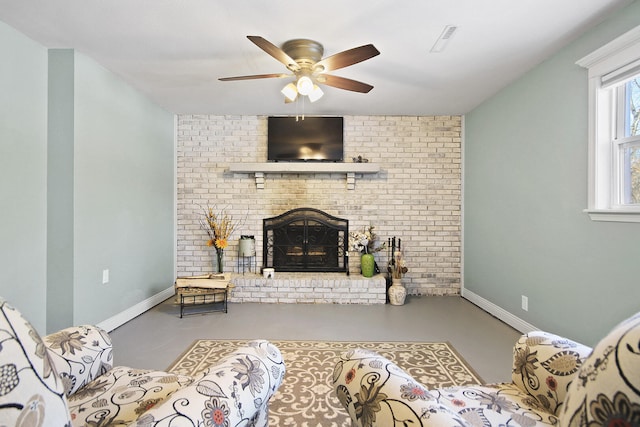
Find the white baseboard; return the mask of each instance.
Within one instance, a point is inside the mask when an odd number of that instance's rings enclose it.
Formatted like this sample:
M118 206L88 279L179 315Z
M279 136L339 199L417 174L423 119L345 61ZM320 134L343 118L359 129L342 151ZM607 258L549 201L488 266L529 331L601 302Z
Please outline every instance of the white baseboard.
M468 290L464 289L462 291L462 297L468 300L490 314L494 316L515 329L524 334L539 329L533 325L528 323L507 311L491 302Z
M110 332L129 321L171 297L176 293L173 285L165 290L123 311L102 322L97 325L108 332Z

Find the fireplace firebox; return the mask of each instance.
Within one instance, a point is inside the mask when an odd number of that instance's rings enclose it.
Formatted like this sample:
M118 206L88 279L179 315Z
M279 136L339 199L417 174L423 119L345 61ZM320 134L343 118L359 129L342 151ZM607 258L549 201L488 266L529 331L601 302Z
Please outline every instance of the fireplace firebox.
M348 220L335 217L317 209L309 208L297 208L271 218L263 219L263 266L284 272L344 272L348 274Z

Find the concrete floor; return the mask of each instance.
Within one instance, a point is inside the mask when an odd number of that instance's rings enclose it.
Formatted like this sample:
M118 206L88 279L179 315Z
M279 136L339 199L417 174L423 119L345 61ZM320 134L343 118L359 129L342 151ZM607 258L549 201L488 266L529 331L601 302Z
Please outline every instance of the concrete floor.
M429 342L448 341L486 382L510 381L512 360L512 348L520 333L461 297L408 297L404 306L378 305L294 304L263 304L255 303L229 304L228 313L217 312L194 314L179 318L179 307L172 298L166 301L111 332L116 365L150 369L166 369L195 339L249 339L262 338L274 340L388 341L422 341Z

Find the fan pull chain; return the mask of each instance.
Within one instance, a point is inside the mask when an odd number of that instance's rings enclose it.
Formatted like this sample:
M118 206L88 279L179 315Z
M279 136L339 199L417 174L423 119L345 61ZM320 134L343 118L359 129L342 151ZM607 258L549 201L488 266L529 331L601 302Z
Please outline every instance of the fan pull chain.
M305 116L305 98L303 95L302 100L302 119L304 122Z
M300 119L304 121L305 117L305 106L304 97L302 96L298 96L296 100L296 121L297 123ZM302 100L302 114L300 114L298 108L300 101L301 98Z

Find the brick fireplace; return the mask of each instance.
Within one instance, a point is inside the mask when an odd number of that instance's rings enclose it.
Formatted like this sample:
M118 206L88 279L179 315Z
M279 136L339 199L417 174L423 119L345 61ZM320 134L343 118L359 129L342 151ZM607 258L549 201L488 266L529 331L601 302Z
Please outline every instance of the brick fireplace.
M242 226L233 234L225 255L225 271L237 272L239 235L254 235L256 239L256 257L258 269L264 266L263 220L300 207L312 207L333 216L348 220L349 231L358 231L371 224L384 242L390 235L402 238L403 250L409 269L404 281L411 295L455 295L460 293L461 214L461 116L344 116L344 157L348 160L361 155L378 168L374 171L348 173L340 172L266 171L263 176L232 167L233 165L267 163L266 143L267 121L265 116L179 115L177 121L177 275L193 275L212 271L214 254L206 245L206 237L198 224L203 207L210 204L224 209L235 218L242 219ZM252 292L267 291L261 277L256 275ZM386 265L386 251L375 254L378 265ZM285 275L312 275L307 273L275 273L278 279ZM342 271L322 274L348 277ZM352 270L349 279L364 279ZM315 289L315 284L309 282L305 289ZM364 287L365 283L356 282L355 287Z

